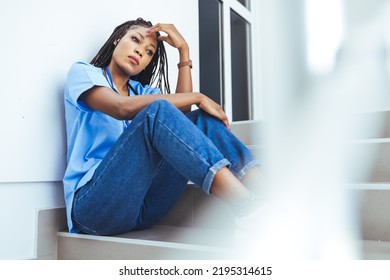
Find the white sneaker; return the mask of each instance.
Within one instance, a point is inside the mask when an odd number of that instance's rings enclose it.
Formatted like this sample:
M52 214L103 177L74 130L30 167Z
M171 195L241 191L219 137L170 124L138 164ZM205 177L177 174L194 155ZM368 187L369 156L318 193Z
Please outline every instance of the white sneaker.
M262 220L267 210L267 204L264 203L254 211L244 216L236 218L234 240L234 248L239 258L251 258L250 253L252 250L255 243L259 236L261 231L260 226L261 228Z

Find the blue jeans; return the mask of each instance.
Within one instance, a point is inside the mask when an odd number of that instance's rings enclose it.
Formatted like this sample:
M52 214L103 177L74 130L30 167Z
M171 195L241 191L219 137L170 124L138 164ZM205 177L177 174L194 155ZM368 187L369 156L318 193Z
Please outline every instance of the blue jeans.
M246 171L257 164L254 157L242 143L217 119L200 110L193 111L185 115L170 103L163 100L157 100L138 113L100 164L91 180L77 191L74 198L72 212L72 218L74 225L84 233L98 235L109 235L147 228L154 224L170 210L180 196L190 180L200 187L206 193L210 193L210 187L216 172L227 165L233 174L239 179L245 175Z

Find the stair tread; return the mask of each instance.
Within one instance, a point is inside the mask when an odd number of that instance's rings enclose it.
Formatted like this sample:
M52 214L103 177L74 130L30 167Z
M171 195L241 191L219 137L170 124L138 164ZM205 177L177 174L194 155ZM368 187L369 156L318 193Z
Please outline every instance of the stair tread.
M82 234L71 234L65 231L58 232L58 235L62 237L87 239L105 242L118 242L122 243L143 245L182 249L187 249L203 251L224 252L229 252L229 244L231 244L232 233L228 233L225 231L201 228L157 225L149 229L137 231L133 231L123 234L111 236L98 236Z
M390 242L377 240L378 241L370 240L363 240L361 244L362 246L363 254L363 258L361 259L370 260L389 260L390 258Z
M390 190L390 182L362 182L358 183L351 183L347 185L348 187L352 189L363 190Z

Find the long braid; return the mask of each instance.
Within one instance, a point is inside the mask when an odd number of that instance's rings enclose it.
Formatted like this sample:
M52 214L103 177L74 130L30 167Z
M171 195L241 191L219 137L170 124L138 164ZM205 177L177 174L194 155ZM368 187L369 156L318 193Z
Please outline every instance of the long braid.
M168 64L167 57L164 45L162 41L157 41L157 49L149 65L141 72L138 75L130 77L131 79L139 82L143 85L151 85L159 88L162 93L170 93L170 88L168 78ZM141 18L136 18L138 19L128 21L116 27L109 38L91 61L91 64L97 67L104 68L108 66L111 60L115 47L114 42L125 35L131 26L138 26L151 27L152 23ZM160 33L157 33L157 37L159 37Z

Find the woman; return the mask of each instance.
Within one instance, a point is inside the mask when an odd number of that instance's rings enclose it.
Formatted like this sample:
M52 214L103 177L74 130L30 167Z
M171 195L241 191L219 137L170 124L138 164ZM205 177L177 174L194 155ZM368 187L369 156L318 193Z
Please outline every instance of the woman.
M140 19L126 22L117 27L90 64L81 62L75 63L68 73L65 88L65 103L68 149L68 164L64 178L64 189L66 201L69 232L102 235L109 235L147 228L154 224L169 211L186 187L188 179L198 185L204 192L213 194L230 204L239 216L253 211L255 197L240 181L247 172L253 173L257 164L252 154L230 133L228 120L221 107L203 94L192 92L191 62L188 44L172 24L153 24ZM169 95L169 85L167 79L167 63L163 41L177 49L180 56L176 94ZM191 105L196 105L200 109L190 112ZM159 32L164 32L167 36L161 36Z

